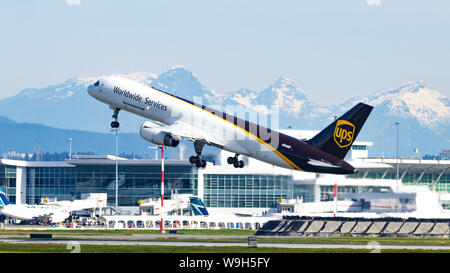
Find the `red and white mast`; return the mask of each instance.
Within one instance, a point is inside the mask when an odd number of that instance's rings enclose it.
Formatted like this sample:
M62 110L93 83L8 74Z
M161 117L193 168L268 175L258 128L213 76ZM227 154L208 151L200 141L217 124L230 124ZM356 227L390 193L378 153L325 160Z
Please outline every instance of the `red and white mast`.
M161 216L160 229L161 233L164 233L164 224L163 217L164 209L163 211L164 199L164 148L165 150L164 146L161 146L162 154L161 174L161 208L160 212Z

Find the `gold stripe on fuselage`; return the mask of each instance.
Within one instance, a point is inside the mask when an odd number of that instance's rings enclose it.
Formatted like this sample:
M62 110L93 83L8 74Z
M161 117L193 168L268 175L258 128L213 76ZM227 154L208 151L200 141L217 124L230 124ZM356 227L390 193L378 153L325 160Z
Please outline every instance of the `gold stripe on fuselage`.
M252 137L262 144L269 148L270 150L276 154L281 158L293 168L300 171L304 171L300 168L284 155L281 153L276 149L266 142L255 135L231 122L226 119L220 117L202 108L201 106L195 105L195 103L190 103L178 97L173 95L157 89L158 88L150 87L153 89L162 93L170 96L181 101L190 105L196 106L198 108L214 116L215 117L220 118L220 120L230 123L230 124L246 133L248 135Z

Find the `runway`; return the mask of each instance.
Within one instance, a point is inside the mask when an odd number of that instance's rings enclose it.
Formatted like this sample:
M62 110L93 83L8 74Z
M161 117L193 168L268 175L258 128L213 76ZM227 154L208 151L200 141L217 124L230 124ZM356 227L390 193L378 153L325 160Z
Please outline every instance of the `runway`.
M82 249L82 245L126 245L131 246L135 245L144 246L191 246L214 247L248 247L248 243L238 242L214 242L172 241L148 241L130 240L129 235L127 240L111 240L104 238L106 240L100 240L90 237L91 239L80 238L79 236L74 236L73 240L71 239L42 239L38 240L34 239L1 238L0 242L6 243L29 244L46 244L79 245ZM378 244L375 240L366 244L322 244L300 243L257 243L258 248L287 248L310 249L364 249L371 250L374 252L385 250L400 250L404 249L409 250L443 250L450 251L450 245L386 245Z

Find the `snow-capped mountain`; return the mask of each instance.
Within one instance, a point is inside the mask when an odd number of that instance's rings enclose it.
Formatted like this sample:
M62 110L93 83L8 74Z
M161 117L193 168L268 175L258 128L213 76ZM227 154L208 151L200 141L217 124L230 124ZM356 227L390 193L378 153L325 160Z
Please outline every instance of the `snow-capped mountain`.
M359 102L365 102L375 107L357 140L373 141L374 145L370 150L370 156L393 156L395 149L396 129L394 122L400 121L401 156L409 156L416 147L421 153L437 154L443 149L448 149L450 145L449 137L450 129L450 107L449 100L439 92L428 87L422 81L406 83L390 89L377 92L370 96L352 98L342 104L330 106L322 106L309 100L305 94L291 79L279 78L267 88L260 91L256 90L242 89L224 94L220 94L201 84L197 76L181 66L176 66L159 75L148 73L132 73L115 75L132 79L193 101L200 102L205 105L220 107L224 110L229 105L238 106L246 112L257 113L261 115L269 115L275 112L276 121L267 123L274 128L289 128L320 130L332 122L334 116L339 116ZM26 89L12 97L0 100L0 116L6 116L18 122L26 122L39 123L65 129L74 129L98 132L109 132L112 112L107 106L91 98L86 91L86 87L96 81L102 75L93 77L71 78L62 83L39 89ZM123 111L119 115L122 132L137 132L144 119Z
M426 87L423 81L405 83L393 89L378 92L371 96L366 97L354 98L347 102L346 105L353 104L357 101L361 101L376 107L385 107L388 112L387 114L404 118L411 118L415 119L423 126L429 129L438 131L442 129L441 127L450 122L450 106L448 98L437 91Z
M172 94L174 94L188 98L196 102L208 105L215 103L217 103L217 100L221 101L224 97L222 95L212 90L207 88L200 83L196 75L181 66L175 66L166 72L161 74L150 83L147 84L154 87ZM201 97L201 101L197 101L200 99Z
M88 77L71 78L62 83L41 88L26 89L14 96L0 100L0 115L6 116L17 122L25 122L43 124L64 129L74 129L98 132L109 132L109 125L111 121L111 112L108 107L92 99L86 92L87 86L93 83L101 77L107 75L98 75L100 76ZM112 74L116 76L121 76L147 84L150 84L159 77L150 73L130 73L126 74ZM143 120L133 115L121 112L120 114L128 124L123 124L122 130L125 132L135 132L137 127L136 123Z
M363 102L375 106L367 122L358 139L363 139L373 141L374 145L371 149L376 155L389 157L395 155L396 147L397 128L394 123L399 122L399 144L400 156L406 157L411 155L416 147L422 155L429 154L438 154L441 150L446 149L450 146L450 104L448 99L439 92L428 87L421 81L416 81L399 85L391 89L379 91L369 96L353 98L342 104L333 107L333 112L342 112L359 102Z
M266 89L260 92L254 101L257 105L276 105L286 113L290 115L297 116L304 108L308 102L304 93L296 86L294 82L288 79L280 78L277 80Z

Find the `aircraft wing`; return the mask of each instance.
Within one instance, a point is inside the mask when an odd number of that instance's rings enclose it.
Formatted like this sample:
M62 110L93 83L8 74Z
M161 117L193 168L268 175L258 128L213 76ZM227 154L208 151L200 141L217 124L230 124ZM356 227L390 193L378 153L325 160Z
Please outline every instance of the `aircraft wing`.
M55 223L56 222L62 222L66 220L70 215L68 212L57 212L59 213L55 213L51 215L51 221Z
M33 218L42 220L46 220L50 219L52 223L62 222L70 216L70 213L69 213L65 211L59 211L59 212L44 214L34 217Z
M59 207L65 211L69 212L82 210L86 209L95 208L97 205L97 201L93 199L81 199L83 200L60 201L49 203L47 203ZM119 177L119 187L122 181L122 185L124 181L124 177Z
M219 148L223 148L224 144L214 138L206 132L200 129L193 126L180 121L178 121L170 125L158 124L154 122L147 121L146 123L152 123L156 126L153 128L157 128L163 131L179 137L186 140L195 141L205 141L206 144L214 146Z

